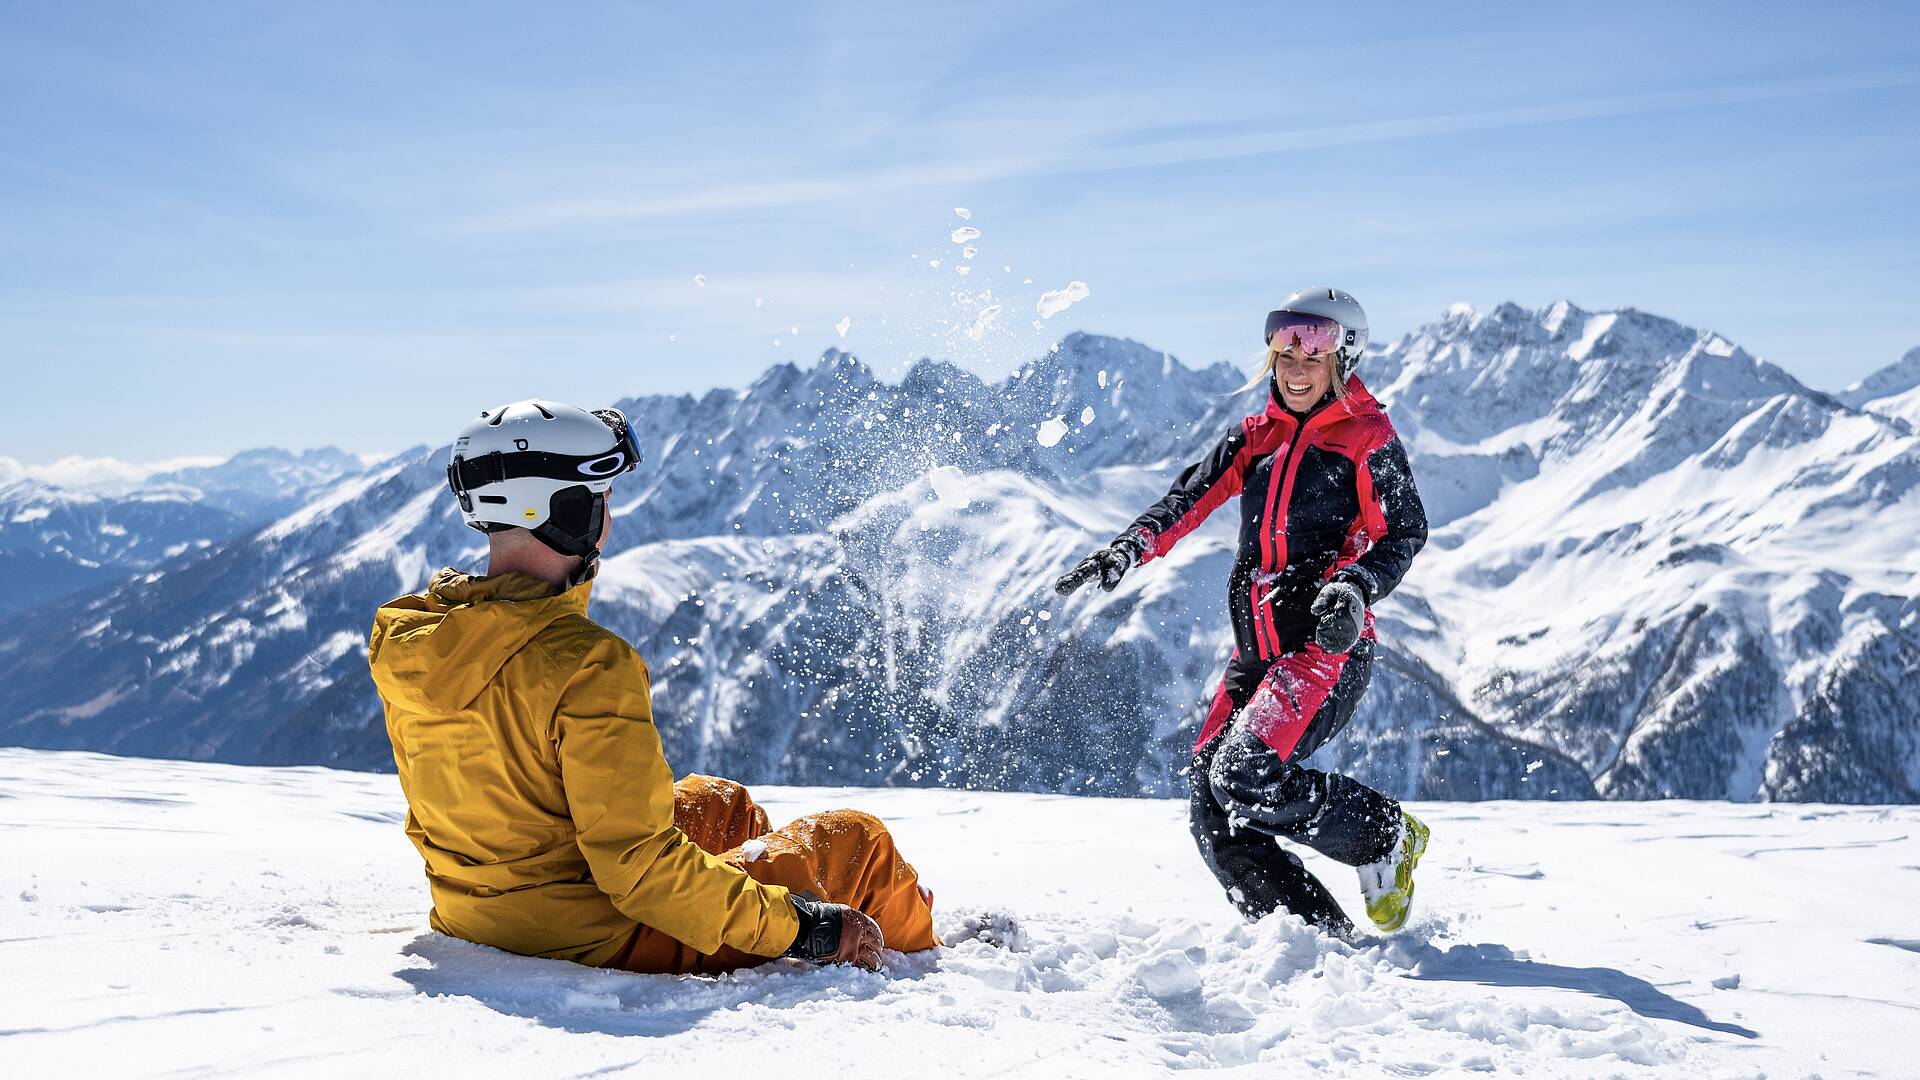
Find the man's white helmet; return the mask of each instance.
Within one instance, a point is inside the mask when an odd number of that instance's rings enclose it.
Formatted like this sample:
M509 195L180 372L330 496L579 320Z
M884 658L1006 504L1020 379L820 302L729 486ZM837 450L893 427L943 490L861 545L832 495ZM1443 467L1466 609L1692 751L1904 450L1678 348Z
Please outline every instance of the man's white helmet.
M529 530L556 552L586 559L579 581L591 576L597 561L597 545L605 519L605 500L613 478L636 467L641 458L623 413L616 409L589 411L570 405L538 399L516 402L485 412L461 431L453 445L447 476L467 524L485 533L512 526Z
M1289 295L1277 309L1268 314L1262 346L1270 347L1274 332L1289 314L1311 316L1337 323L1339 376L1343 380L1351 373L1366 346L1368 335L1368 322L1364 310L1352 294L1327 286L1299 290Z

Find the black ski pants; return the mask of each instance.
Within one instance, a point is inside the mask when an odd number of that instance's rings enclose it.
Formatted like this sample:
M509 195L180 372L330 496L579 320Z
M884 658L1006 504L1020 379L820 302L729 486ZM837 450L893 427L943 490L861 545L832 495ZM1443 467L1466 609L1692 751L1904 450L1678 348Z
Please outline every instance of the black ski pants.
M1234 658L1226 672L1217 709L1232 708L1224 729L1197 748L1191 766L1190 825L1201 855L1242 914L1252 921L1283 908L1332 933L1349 936L1353 926L1327 889L1280 840L1303 844L1338 862L1356 867L1388 856L1396 839L1401 812L1397 801L1349 777L1304 767L1301 762L1347 725L1370 680L1374 641L1364 636L1344 658L1328 656L1314 648L1269 662Z

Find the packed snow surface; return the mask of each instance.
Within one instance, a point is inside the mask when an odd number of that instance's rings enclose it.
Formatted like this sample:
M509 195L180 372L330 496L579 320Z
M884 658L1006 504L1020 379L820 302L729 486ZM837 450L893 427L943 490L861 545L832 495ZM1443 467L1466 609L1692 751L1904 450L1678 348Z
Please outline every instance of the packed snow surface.
M937 897L936 922L951 948L889 957L884 973L775 964L722 978L641 976L509 955L428 932L420 863L401 831L405 810L394 776L306 768L256 768L0 749L0 957L0 1057L9 1076L307 1075L1148 1077L1195 1069L1248 1077L1458 1075L1739 1077L1913 1075L1905 1032L1920 1024L1920 810L1680 802L1422 804L1412 808L1434 826L1413 921L1403 933L1348 947L1285 918L1241 923L1193 854L1180 802L922 790L759 789L776 823L810 810L853 804L883 815ZM1353 872L1308 858L1358 915Z

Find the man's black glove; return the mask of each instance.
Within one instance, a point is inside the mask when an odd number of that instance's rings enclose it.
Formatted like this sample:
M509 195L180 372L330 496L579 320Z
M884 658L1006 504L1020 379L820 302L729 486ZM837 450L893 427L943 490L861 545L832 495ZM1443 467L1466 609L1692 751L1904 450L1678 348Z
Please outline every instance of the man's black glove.
M884 945L882 932L874 921L862 912L845 905L819 901L791 893L789 898L801 923L795 940L783 955L820 964L849 963L871 970L878 970Z
M1126 572L1139 562L1147 547L1146 540L1138 532L1128 531L1108 545L1087 556L1071 571L1057 580L1054 587L1059 595L1069 595L1089 582L1098 579L1103 590L1110 592L1115 589Z
M1365 599L1359 587L1345 580L1335 580L1322 586L1310 608L1311 613L1317 617L1315 640L1324 651L1331 654L1345 654L1355 646L1362 632L1366 608Z

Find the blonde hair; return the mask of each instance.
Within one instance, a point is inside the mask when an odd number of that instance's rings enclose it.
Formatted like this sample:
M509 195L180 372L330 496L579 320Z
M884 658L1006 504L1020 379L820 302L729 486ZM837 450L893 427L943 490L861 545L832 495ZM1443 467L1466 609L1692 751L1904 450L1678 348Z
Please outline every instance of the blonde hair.
M1269 348L1264 361L1256 370L1251 380L1238 389L1235 393L1243 393L1258 387L1272 378L1281 350ZM1331 380L1333 394L1336 400L1345 401L1349 393L1344 381L1341 377L1339 361L1337 352L1324 358L1332 368L1333 376Z

